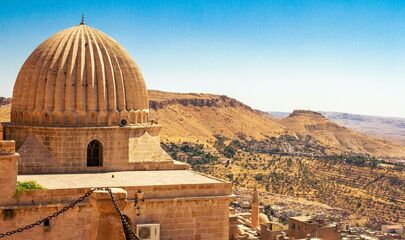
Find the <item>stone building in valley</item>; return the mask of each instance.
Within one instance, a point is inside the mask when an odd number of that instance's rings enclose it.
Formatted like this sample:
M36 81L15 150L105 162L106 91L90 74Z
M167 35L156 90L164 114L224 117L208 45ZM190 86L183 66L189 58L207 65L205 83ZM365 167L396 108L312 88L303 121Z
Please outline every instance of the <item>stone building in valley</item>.
M306 216L299 216L295 217L290 217L288 220L288 236L293 237L297 239L305 239L309 236L309 239L314 238L332 240L340 240L341 238L340 233L337 225L333 223L329 223L323 219L314 217Z
M173 160L160 146L159 132L162 126L149 121L149 108L147 88L139 68L125 49L117 41L100 31L83 23L56 33L37 47L22 66L15 83L12 100L11 121L0 126L0 208L4 217L0 217L0 234L39 220L59 210L94 187L113 187L122 189L116 191L121 200L125 202L123 212L136 231L143 228L152 235L144 239L208 239L229 239L229 202L232 196L230 183L202 176L187 169L188 165ZM107 216L98 205L97 198L103 200L99 193L93 198L96 202L86 199L62 214L41 225L9 237L9 239L110 239L109 234L101 234L104 226L109 226L102 216ZM16 193L16 182L33 180L42 185L44 189Z

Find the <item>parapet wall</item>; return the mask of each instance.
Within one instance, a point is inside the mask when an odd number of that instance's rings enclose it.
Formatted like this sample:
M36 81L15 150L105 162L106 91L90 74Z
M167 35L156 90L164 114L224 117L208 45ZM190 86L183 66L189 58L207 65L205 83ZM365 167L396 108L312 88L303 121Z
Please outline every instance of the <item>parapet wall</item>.
M231 185L227 183L217 183L215 184L195 184L158 186L124 187L128 194L128 203L124 211L134 227L138 224L160 224L160 239L165 240L176 239L225 240L229 239L229 203L231 199ZM17 196L18 205L6 207L0 207L0 210L12 209L12 214L7 218L0 218L0 233L34 222L53 213L85 193L89 189L59 189L57 190L39 190L23 192ZM38 226L20 233L8 239L89 239L94 239L95 233L96 215L88 200L86 200L51 221L49 227Z
M38 240L42 239L46 240L61 239L90 239L88 240L94 239L95 234L94 230L96 226L95 213L88 202L84 204L79 204L49 222L49 227L45 227L43 223L30 229L6 238L9 240L18 240L23 239ZM6 208L1 207L0 209L3 213L0 219L0 233L2 233L33 223L62 209L63 205L57 204L50 204L46 205L39 205L17 206L13 208L8 207Z

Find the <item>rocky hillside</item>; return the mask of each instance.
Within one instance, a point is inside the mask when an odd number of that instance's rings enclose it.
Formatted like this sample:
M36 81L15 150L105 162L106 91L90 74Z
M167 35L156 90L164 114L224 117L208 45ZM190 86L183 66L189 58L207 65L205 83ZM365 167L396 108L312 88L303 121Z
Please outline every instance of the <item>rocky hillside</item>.
M253 109L234 99L224 96L205 94L189 94L169 93L157 91L150 91L149 94L152 117L165 126L162 132L162 140L166 141L179 142L185 141L205 143L213 143L219 134L231 139L243 136L257 140L261 140L288 135L301 137L310 136L333 153L351 152L382 156L405 156L405 147L392 142L360 133L332 122L319 113L308 111L295 111L284 119L276 119L262 112Z
M361 133L337 124L331 121L320 113L309 111L304 111L295 111L287 117L280 120L283 125L290 131L304 135L314 136L322 145L338 150L359 153L367 153L372 155L383 156L387 155L396 156L405 156L405 148L393 142Z
M405 119L401 118L372 116L353 114L333 112L321 112L331 120L339 124L356 130L362 132L384 138L397 141L405 145Z
M388 140L397 142L400 144L405 146L405 118L375 116L354 114L337 112L323 112L319 112L332 121L338 124L354 130ZM289 116L290 113L286 112L268 112L269 116L277 119L281 119Z
M278 136L286 131L284 127L278 122L271 119L236 100L225 96L212 95L208 94L192 94L170 93L158 91L149 91L151 114L151 118L154 119L164 126L161 135L163 141L180 142L184 141L197 142L212 145L216 140L216 135L222 135L231 139L237 138L242 135L257 139L264 139L270 136Z

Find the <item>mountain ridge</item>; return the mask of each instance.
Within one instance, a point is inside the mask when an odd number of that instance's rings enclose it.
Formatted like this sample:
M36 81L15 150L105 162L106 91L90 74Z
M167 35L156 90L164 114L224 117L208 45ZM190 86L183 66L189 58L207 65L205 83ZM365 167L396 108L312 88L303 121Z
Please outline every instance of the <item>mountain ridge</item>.
M391 117L377 116L356 114L339 112L321 111L320 113L332 121L338 124L355 130L364 133L382 138L387 140L394 141L400 144L405 146L405 118L395 117ZM285 112L268 112L269 115L275 118L280 119L287 117L291 113Z

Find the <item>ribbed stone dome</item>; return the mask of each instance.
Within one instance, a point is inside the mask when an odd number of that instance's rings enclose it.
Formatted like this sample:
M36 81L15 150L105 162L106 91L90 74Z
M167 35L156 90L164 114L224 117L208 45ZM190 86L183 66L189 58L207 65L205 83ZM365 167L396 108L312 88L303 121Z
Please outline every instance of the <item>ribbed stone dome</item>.
M72 27L57 33L39 45L27 59L21 69L15 83L12 100L11 121L18 124L49 126L98 126L119 125L122 119L126 119L127 123L134 124L148 122L149 108L147 90L141 73L137 65L128 53L120 44L110 37L97 29L82 24L82 25Z

